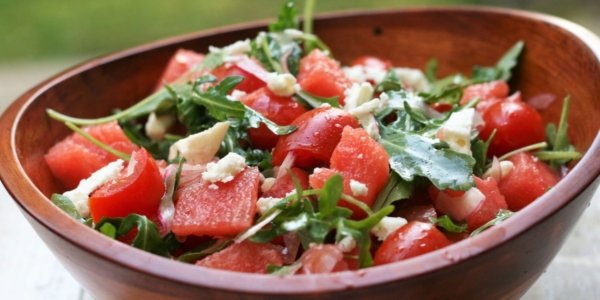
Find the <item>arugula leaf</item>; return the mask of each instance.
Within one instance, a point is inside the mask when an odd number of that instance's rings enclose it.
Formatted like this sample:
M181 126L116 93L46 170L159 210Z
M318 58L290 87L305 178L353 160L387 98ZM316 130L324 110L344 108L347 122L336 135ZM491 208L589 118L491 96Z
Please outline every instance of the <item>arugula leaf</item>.
M487 167L487 153L490 145L496 133L496 129L494 129L488 138L485 142L480 139L476 139L476 141L472 143L471 148L473 155L475 159L474 172L475 175L480 176L486 171Z
M550 161L550 165L555 169L571 160L580 158L581 154L575 150L574 146L571 144L567 134L568 128L568 117L570 105L570 96L567 96L563 101L563 105L558 127L552 123L549 123L546 128L546 137L548 144L548 150L535 153L537 157L543 160Z
M296 92L297 98L300 102L304 102L308 106L312 108L317 108L324 104L328 104L333 107L340 108L340 105L338 101L338 96L331 97L329 98L316 96L302 90Z
M292 74L295 78L298 74L299 70L302 51L296 43L295 46L290 49L286 62L288 72Z
M455 233L462 233L466 231L467 229L467 224L458 224L453 221L448 215L444 215L438 218L432 218L432 222L439 227L443 228L446 232Z
M115 226L110 223L104 223L99 229L98 227L98 231L110 238L113 239L115 239L117 234L117 230Z
M283 69L280 63L282 55L282 51L281 47L278 42L269 35L257 37L251 44L252 49L250 53L250 56L257 58L261 63L265 69L271 72L283 73Z
M249 121L250 127L255 128L259 127L260 123L265 124L268 129L272 132L277 135L285 135L289 134L293 132L298 128L294 125L281 126L268 119L253 109L245 105L246 112L244 117Z
M135 144L140 146L146 149L156 159L161 159L165 160L168 158L169 150L171 146L174 142L173 140L165 139L161 141L153 141L149 139L146 135L142 133L143 127L141 124L135 124L131 122L127 121L120 121L119 124L125 134L129 140Z
M282 31L286 29L295 29L299 28L298 13L296 6L296 0L286 0L279 13L277 21L273 23L269 24L269 31L274 32L278 31Z
M322 191L318 200L318 205L320 217L324 217L333 214L335 211L339 200L342 195L343 189L343 181L342 177L338 173L328 179L325 183L323 187Z
M218 240L209 240L202 243L193 249L181 255L177 259L178 261L188 263L194 263L199 260L211 254L221 251L232 243L230 239L222 239Z
M116 235L112 238L126 235L135 227L137 227L138 231L131 245L139 249L164 256L169 256L171 251L179 246L179 244L171 233L162 239L155 224L146 217L142 215L135 214L131 214L124 218L102 218L95 226L96 229L104 234L112 234L112 230L111 226L116 229Z
M396 73L394 69L390 69L392 70L388 71L382 81L376 86L375 90L378 92L398 91L403 89L403 87L402 83Z
M437 59L433 58L431 58L426 64L424 74L429 83L435 83L437 80L438 63Z
M438 189L467 190L474 186L472 172L475 161L471 156L453 151L449 149L438 149L434 148L431 141L419 135L402 131L387 127L383 127L381 141L384 147L390 156L390 165L392 169L406 181L411 181L417 176L422 176L428 178Z
M51 195L51 202L59 208L64 212L74 219L82 223L85 223L86 221L77 210L75 206L69 198L61 194L60 194L55 193Z
M241 154L245 157L247 165L259 167L259 170L264 171L272 168L272 156L269 150L252 149L248 149Z
M293 263L293 264L285 266L268 265L267 268L267 273L272 275L279 276L288 276L293 275L299 270L302 268L302 263L301 261L297 261Z
M206 108L209 115L219 121L226 121L228 118L243 119L245 111L244 106L240 101L233 101L227 98L227 94L238 84L243 80L243 76L231 76L224 79L215 87L211 87L206 91L199 91L197 88L192 95L192 100L195 104L200 105Z
M499 80L508 81L512 75L511 71L517 64L518 59L524 47L524 41L519 41L509 49L500 59L495 66L491 67L483 67L475 66L473 69L472 79L476 82L486 82L495 80Z
M412 194L413 184L409 182L404 180L395 172L391 172L389 179L384 188L379 193L373 206L373 211L378 211L384 207L390 205L395 202L401 200L408 199Z
M502 222L511 217L514 213L514 212L507 210L502 209L497 213L496 217L478 228L471 232L470 236L468 237L472 237L477 235L491 227L496 225Z

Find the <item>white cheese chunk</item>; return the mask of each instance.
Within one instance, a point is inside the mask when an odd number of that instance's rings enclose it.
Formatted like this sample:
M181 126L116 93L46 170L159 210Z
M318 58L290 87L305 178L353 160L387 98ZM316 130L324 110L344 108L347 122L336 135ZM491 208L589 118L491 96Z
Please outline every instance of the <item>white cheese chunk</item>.
M226 97L229 99L233 101L239 101L247 95L247 93L243 91L235 89Z
M403 86L409 89L420 92L427 92L430 88L429 83L421 70L412 68L394 68L395 73L403 84Z
M159 141L163 139L167 131L171 125L175 123L176 117L171 114L166 114L157 116L153 111L149 116L145 125L145 130L146 134L151 140L155 141Z
M184 157L189 164L200 164L208 162L213 159L219 148L222 141L226 135L229 125L229 121L216 123L213 127L203 131L189 136L178 141L171 146L169 156L170 159L174 159L179 152Z
M471 138L471 132L474 119L475 111L472 107L468 109L464 109L454 113L452 113L448 120L441 127L438 132L438 138L448 144L452 150L469 155L472 155L470 142Z
M282 200L282 198L270 197L262 197L257 200L256 205L257 205L257 209L260 215L264 215L268 210L275 206L278 202Z
M395 231L408 223L407 220L401 217L384 217L380 222L371 229L371 233L377 237L379 241L384 241L389 235Z
M241 40L229 45L222 48L220 48L212 46L209 47L209 52L214 53L221 52L226 56L231 56L242 55L251 51L251 44L249 39L245 39L247 40Z
M232 181L234 177L246 167L246 163L245 158L234 152L231 152L217 162L212 162L207 164L206 169L202 174L202 179L205 181L214 183L217 182L227 182Z
M364 82L359 84L355 83L349 88L345 90L345 103L344 110L349 111L355 108L368 101L372 98L374 90L372 85L366 82Z
M82 217L89 217L89 195L95 190L109 181L114 179L119 175L123 168L124 160L119 159L108 164L102 168L94 172L89 178L81 180L77 187L70 191L65 192L63 195L71 200L77 210Z
M285 74L269 73L267 77L267 87L276 95L283 97L288 97L292 96L295 92L295 86L297 82L295 77L293 75L286 73Z
M353 179L351 179L350 182L350 188L352 192L353 196L357 197L360 196L364 196L368 194L368 187L363 183Z
M341 69L345 74L347 78L348 78L353 82L358 83L362 83L367 81L371 81L377 84L381 82L385 78L387 71L380 68L368 67L369 66L355 65L357 66L345 67Z
M340 240L336 245L343 253L347 253L351 251L355 248L356 248L356 240L351 236L346 236Z
M358 118L360 118L374 113L379 109L380 109L382 102L379 98L376 98L365 102L354 108L349 111L350 114Z
M266 193L268 191L272 188L276 181L276 179L272 177L267 177L269 178L265 178L261 186L261 189L262 193Z

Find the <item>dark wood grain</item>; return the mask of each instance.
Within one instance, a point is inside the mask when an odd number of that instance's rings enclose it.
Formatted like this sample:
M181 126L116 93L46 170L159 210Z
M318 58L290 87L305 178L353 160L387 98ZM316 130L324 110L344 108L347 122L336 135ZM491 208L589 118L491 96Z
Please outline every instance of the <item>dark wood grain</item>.
M540 95L561 99L569 93L573 98L569 134L578 149L587 153L566 178L540 199L505 222L476 237L407 261L354 272L286 278L226 272L182 264L149 254L111 240L72 220L49 202L46 196L62 188L56 184L43 161L43 155L52 144L68 134L68 129L44 115L47 107L75 116L89 117L107 115L114 107L126 107L149 93L170 55L180 47L206 52L208 45L221 46L252 35L263 28L261 24L208 31L161 41L90 61L66 71L42 83L15 101L0 119L0 174L6 187L37 232L70 272L97 298L182 298L263 299L270 295L292 299L319 299L479 298L516 298L523 294L543 271L560 248L570 230L589 202L593 191L598 186L600 142L600 41L588 31L567 21L543 15L506 10L474 8L438 8L322 16L316 23L317 32L331 47L336 57L347 63L358 55L371 54L388 58L398 65L422 68L429 57L438 57L441 75L457 71L468 73L473 64L490 65L517 40L526 41L526 49L511 86L522 91L525 99ZM543 114L544 120L557 122L562 101L555 101Z

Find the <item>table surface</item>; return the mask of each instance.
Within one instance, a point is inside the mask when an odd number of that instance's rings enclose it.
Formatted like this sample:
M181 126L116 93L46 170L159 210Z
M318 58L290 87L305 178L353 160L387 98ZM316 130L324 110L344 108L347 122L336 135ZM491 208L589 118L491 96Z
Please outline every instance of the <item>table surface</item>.
M90 295L82 288L60 264L49 250L37 236L18 210L16 205L7 193L2 185L0 185L0 267L0 289L3 299L93 299ZM600 299L600 223L600 191L596 191L594 198L563 247L546 271L522 299ZM42 62L33 64L0 66L0 113L4 110L12 100L36 83L79 60L71 59L62 61Z

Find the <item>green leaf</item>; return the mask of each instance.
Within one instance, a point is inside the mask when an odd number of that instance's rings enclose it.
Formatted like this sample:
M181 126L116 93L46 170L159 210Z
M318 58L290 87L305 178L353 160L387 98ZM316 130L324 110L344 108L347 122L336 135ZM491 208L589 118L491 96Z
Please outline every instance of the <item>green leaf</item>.
M233 101L227 98L226 94L221 93L230 87L232 81L228 80L223 86L212 88L205 92L195 92L191 99L198 105L200 105L206 108L209 115L219 121L224 121L230 118L241 119L244 117L245 111L244 105L238 101ZM237 83L241 82L240 79Z
M486 82L495 80L499 80L508 81L512 75L511 70L517 65L518 59L524 47L524 41L519 41L509 49L500 59L495 66L491 67L482 67L476 66L473 68L473 72L472 77L474 82Z
M394 69L389 70L383 79L377 86L375 90L378 92L398 91L403 89L402 83L396 73Z
M155 224L145 216L136 214L129 214L122 222L118 230L118 235L121 236L128 234L134 227L137 227L138 232L132 243L132 246L146 251L153 252L160 247L162 240Z
M370 215L364 219L356 221L354 220L346 220L345 222L346 226L356 230L369 230L379 223L382 219L390 214L394 211L394 206L390 205L384 207L378 211Z
M382 208L386 206L390 205L397 201L407 199L412 195L413 184L409 182L404 180L395 172L391 172L389 179L384 188L380 192L373 206L373 211L377 212Z
M470 156L447 149L438 149L434 148L431 141L419 135L405 132L389 128L383 127L381 141L384 147L390 156L390 165L392 169L406 181L411 181L417 176L422 176L428 178L438 189L467 190L474 186L472 173L475 160Z
M105 223L97 230L99 231L103 234L112 239L115 239L117 234L117 230L115 226L110 223Z
M61 194L54 193L51 197L51 202L71 217L76 220L83 223L85 220L80 214L77 210L75 206L69 198Z
M494 129L488 138L485 142L480 139L476 139L476 141L472 143L471 148L474 157L476 161L474 168L474 175L481 176L486 171L487 163L487 153L490 145L496 133L496 129Z
M476 236L477 235L491 227L496 225L511 217L511 216L515 213L508 210L503 209L498 212L495 218L486 223L480 227L471 232L470 237Z
M125 134L129 140L135 144L140 146L146 149L156 159L168 160L169 150L174 141L166 139L159 141L153 141L149 139L146 135L142 133L143 127L141 124L135 124L129 121L120 121L119 124Z
M328 104L333 107L337 108L341 107L338 101L338 96L331 97L329 98L316 96L309 93L305 91L301 90L296 93L299 99L300 100L304 102L309 106L313 108L317 108L324 104Z
M299 29L298 12L296 6L296 0L286 0L279 13L277 21L273 23L269 24L269 31L274 32L278 31L282 31L286 29Z
M281 126L268 119L258 112L251 108L247 106L245 106L246 111L245 116L249 123L251 128L258 128L261 123L265 124L268 129L272 132L277 135L285 135L289 134L293 132L298 128L294 125Z
M429 83L435 83L437 80L438 60L434 58L431 58L426 64L425 70L424 74Z
M325 183L322 189L318 200L319 214L322 217L328 216L334 212L337 206L339 200L342 195L343 189L343 178L338 174L333 175Z
M458 224L453 221L448 215L444 215L439 218L432 218L432 222L439 227L443 228L446 232L455 233L461 233L466 231L467 229L467 224Z
M218 252L222 250L231 244L231 240L227 239L223 239L219 240L209 240L202 243L193 249L181 255L177 259L178 261L188 263L194 263L199 260L211 254Z

